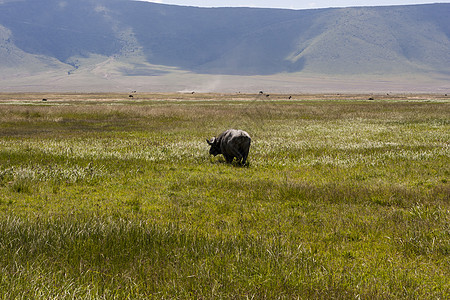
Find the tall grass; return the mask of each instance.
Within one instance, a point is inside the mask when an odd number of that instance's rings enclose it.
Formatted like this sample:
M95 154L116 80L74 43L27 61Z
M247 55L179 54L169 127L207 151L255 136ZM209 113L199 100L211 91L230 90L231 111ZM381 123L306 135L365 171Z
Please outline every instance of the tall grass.
M450 294L450 256L449 102L429 96L405 96L366 101L367 96L339 96L332 100L317 95L295 96L291 101L282 95L267 97L243 95L143 95L132 101L121 95L57 95L43 105L39 99L42 95L14 95L0 103L0 288L2 299L59 299L226 298L286 299L309 298L448 298ZM209 158L206 139L231 126L247 130L253 138L248 168L226 165L220 157Z

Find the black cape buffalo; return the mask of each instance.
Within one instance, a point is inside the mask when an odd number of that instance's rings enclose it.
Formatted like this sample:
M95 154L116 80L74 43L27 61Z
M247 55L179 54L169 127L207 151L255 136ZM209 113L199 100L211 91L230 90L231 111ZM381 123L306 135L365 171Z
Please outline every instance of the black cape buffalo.
M220 134L218 137L214 137L210 140L207 139L208 144L211 146L209 153L215 156L219 154L222 154L227 162L231 163L235 157L240 164L245 165L248 155L251 142L251 138L247 132L241 130L229 129Z

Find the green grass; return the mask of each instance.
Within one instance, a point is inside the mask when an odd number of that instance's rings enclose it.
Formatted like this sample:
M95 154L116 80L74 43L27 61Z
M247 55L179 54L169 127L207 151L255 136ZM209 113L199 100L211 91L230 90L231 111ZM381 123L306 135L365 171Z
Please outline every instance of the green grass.
M375 101L365 101L369 96L338 96L302 95L289 100L283 95L264 97L249 95L139 95L138 99L129 100L126 95L52 95L47 103L40 102L42 95L13 94L0 96L0 299L169 299L246 299L349 298L445 299L450 297L450 167L450 105L446 99L425 95L377 97ZM206 139L232 127L247 130L253 138L248 167L227 165L221 157L209 158Z

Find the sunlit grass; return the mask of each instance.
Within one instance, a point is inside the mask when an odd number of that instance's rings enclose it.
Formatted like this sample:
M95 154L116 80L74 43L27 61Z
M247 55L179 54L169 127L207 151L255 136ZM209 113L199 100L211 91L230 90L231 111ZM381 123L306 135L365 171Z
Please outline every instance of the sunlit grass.
M0 283L3 299L26 298L259 298L427 298L448 298L450 294L450 185L448 181L450 160L450 105L442 98L407 96L366 102L367 96L298 96L289 101L283 94L267 99L254 95L142 95L131 101L124 95L52 95L44 105L40 101L43 95L22 94L0 97ZM253 137L248 167L229 166L220 157L210 158L205 139L232 127L244 129Z

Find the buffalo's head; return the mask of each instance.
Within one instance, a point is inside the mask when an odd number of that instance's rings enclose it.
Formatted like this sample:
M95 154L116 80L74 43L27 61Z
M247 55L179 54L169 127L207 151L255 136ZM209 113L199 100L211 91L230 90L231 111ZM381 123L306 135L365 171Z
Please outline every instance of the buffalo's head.
M221 154L221 152L218 141L217 140L214 136L211 140L206 140L209 145L211 146L210 151L209 150L210 155L214 155L215 156L219 154Z

